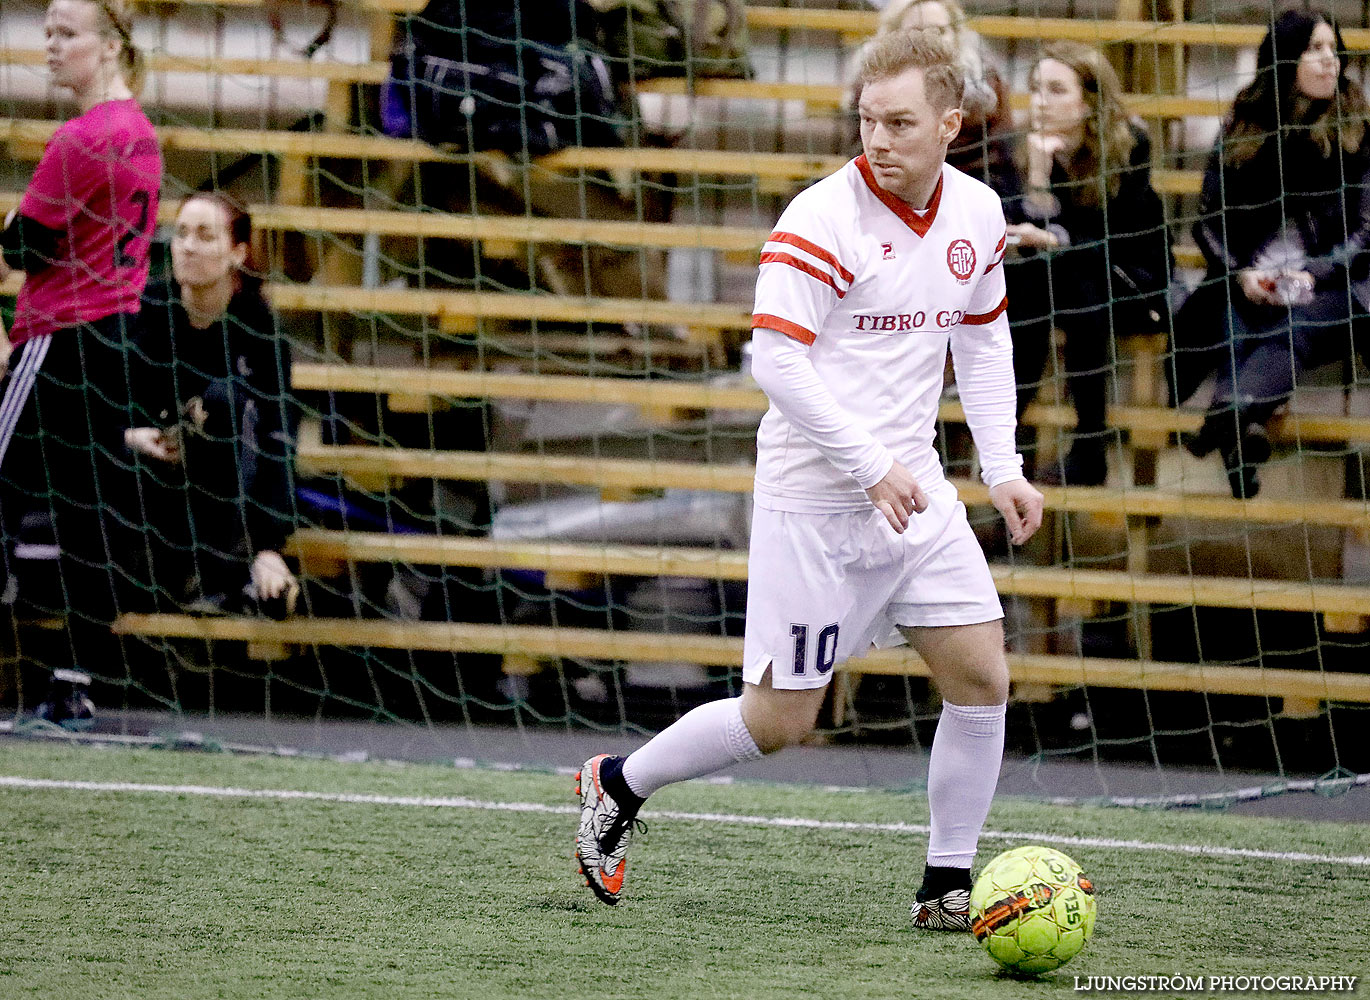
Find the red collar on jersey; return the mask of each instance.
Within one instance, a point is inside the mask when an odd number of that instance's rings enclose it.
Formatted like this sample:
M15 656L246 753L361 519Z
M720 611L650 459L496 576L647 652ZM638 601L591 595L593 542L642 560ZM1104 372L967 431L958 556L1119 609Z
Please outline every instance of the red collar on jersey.
M856 158L855 163L864 181L874 195L920 237L924 237L935 221L940 203L943 189L943 178L939 176L938 182L925 214L920 215L905 201L880 187L873 174L866 156L862 154Z

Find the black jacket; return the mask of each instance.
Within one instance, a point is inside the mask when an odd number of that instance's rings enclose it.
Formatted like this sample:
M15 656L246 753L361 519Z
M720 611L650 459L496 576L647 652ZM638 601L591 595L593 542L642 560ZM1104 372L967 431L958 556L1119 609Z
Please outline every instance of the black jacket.
M1325 157L1304 131L1285 131L1278 141L1268 139L1254 157L1238 166L1228 163L1222 138L1214 145L1204 177L1200 215L1192 231L1206 260L1209 278L1229 277L1252 264L1273 239L1282 236L1301 245L1308 259L1305 266L1321 284L1330 279L1351 280L1363 305L1370 268L1370 198L1365 197L1370 178L1370 141L1362 141L1360 148L1348 153L1340 147Z
M241 292L231 300L225 320L206 330L192 327L173 283L159 283L147 287L129 363L135 425L168 428L182 424L190 399L227 391L235 399L231 430L216 438L228 462L236 461L239 496L218 499L242 504L243 517L235 520L247 526L250 552L280 549L294 525L292 462L297 411L290 393L291 354L288 342L277 332L275 318L257 290ZM223 525L200 525L201 529L218 531ZM198 492L189 489L191 508Z
M1146 131L1135 124L1131 126L1135 139L1127 165L1121 168L1117 193L1091 205L1079 195L1083 184L1098 184L1097 178L1074 182L1061 162L1055 162L1050 176L1051 193L1057 198L1058 210L1045 216L1033 213L1025 197L1007 199L1004 207L1009 223L1029 222L1063 230L1070 245L1051 253L1057 303L1065 308L1082 309L1114 302L1164 311L1164 295L1169 284L1173 263L1162 203L1151 184L1151 145Z

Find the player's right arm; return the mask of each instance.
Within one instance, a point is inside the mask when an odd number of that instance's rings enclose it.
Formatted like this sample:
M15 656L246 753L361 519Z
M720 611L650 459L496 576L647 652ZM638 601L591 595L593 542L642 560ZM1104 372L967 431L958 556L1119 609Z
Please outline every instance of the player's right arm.
M15 213L0 234L0 251L3 255L4 272L0 274L0 280L4 280L12 270L34 273L50 265L55 260L63 231L47 227L26 215Z
M753 319L752 374L773 404L831 465L856 481L899 533L906 527L909 514L926 508L926 499L906 469L844 409L814 367L809 353L826 321L854 281L854 274L836 254L839 242L814 197L799 196L783 214L761 253Z
M809 346L777 330L760 327L753 330L752 375L776 408L836 468L854 478L897 533L906 529L910 514L927 509L927 499L908 470L891 456L889 451L843 409L809 360Z
M74 144L63 128L58 130L45 149L17 209L6 218L3 232L0 236L0 248L6 273L0 277L7 277L10 270L20 270L32 274L52 264L58 255L60 244L78 207L83 203L80 192L71 190L75 178L83 173L85 155Z

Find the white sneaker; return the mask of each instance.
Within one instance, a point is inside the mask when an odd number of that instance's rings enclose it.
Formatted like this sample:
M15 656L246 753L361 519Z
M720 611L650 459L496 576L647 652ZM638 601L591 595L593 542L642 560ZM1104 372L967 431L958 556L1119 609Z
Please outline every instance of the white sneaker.
M971 922L969 912L970 891L966 889L950 889L939 896L930 897L921 888L916 895L916 901L910 906L915 928L932 930L971 931Z
M601 767L610 756L601 754L586 761L576 776L576 791L581 800L581 816L576 838L576 856L586 883L600 900L609 905L615 905L619 900L626 869L626 855L635 826L645 832L645 825L636 820L636 812L627 812L604 790L600 778Z

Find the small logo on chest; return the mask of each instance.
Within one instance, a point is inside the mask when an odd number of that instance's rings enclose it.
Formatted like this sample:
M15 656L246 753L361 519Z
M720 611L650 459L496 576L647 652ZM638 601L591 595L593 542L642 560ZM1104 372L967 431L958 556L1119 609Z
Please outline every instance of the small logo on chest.
M893 243L889 242L880 243L882 251L882 259L887 260L895 259L896 255Z
M948 246L947 255L947 264L952 275L962 284L968 283L975 271L976 263L976 253L970 242L964 239L957 239Z

